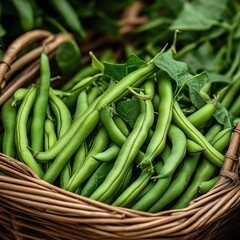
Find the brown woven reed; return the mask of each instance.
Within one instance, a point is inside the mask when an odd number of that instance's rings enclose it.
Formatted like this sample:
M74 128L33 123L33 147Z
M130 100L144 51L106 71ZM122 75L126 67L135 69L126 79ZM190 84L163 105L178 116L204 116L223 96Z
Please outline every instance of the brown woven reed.
M225 161L220 173L221 177L217 184L207 193L194 200L185 209L163 211L154 214L117 207L110 206L61 189L42 180L30 169L23 163L0 153L0 239L7 240L14 239L18 240L39 239L54 240L121 239L170 239L175 240L179 239L204 240L228 240L231 233L239 227L240 223L235 221L239 219L240 187L238 172L238 164L240 137L240 123L235 129L233 136L226 155ZM19 60L13 62L13 58L4 59L4 64L0 65L0 80L1 86L7 86L6 70L10 74L14 69L18 70L32 64L39 54L36 49L31 54L31 61L26 57L24 63ZM59 43L72 38L68 35L58 35L54 36L45 32L37 41L46 41L51 37L51 44L58 39L58 43L48 51L50 55ZM24 79L18 84L14 82L10 83L12 87L5 87L1 97L0 106L8 96L12 94L13 90L26 83L24 76L21 71L18 79ZM33 68L38 71L36 63ZM19 67L15 67L18 61ZM26 67L23 71L28 72ZM31 80L36 79L32 76Z

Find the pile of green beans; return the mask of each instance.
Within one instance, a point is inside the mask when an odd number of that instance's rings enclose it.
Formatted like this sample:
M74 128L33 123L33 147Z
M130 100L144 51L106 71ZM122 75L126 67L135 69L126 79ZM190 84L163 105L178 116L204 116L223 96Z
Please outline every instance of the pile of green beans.
M39 81L29 86L19 88L3 105L1 111L1 122L3 129L1 136L1 152L26 164L43 180L67 190L83 196L115 206L125 207L141 211L156 212L167 209L185 208L191 200L211 189L219 178L219 173L224 161L224 155L231 140L233 127L227 127L217 121L214 115L217 107L216 99L208 99L205 105L198 109L193 104L187 95L183 98L174 96L177 86L175 81L152 62L148 63L129 72L120 81L116 81L102 71L88 66L71 79L61 88L53 87L51 81L52 75L48 57L43 51L40 58L40 68ZM218 104L222 104L234 117L234 124L240 116L239 81L230 86L230 91L219 100ZM139 112L133 126L118 112L117 108L119 101L136 99L139 104ZM192 107L192 112L184 111ZM126 109L130 112L134 109Z

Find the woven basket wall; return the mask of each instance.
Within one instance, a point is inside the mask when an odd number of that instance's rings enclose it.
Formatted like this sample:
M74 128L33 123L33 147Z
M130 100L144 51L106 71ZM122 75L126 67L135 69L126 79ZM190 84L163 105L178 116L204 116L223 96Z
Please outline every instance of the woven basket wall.
M240 136L240 124L235 129L230 145L225 157L225 161L220 173L221 177L219 181L212 190L191 202L189 206L183 209L163 211L154 214L117 207L110 206L61 189L42 180L30 169L23 163L0 153L0 239L9 240L14 239L18 240L37 239L55 240L118 239L156 239L227 240L240 226L239 217L240 201L240 185L238 173L238 163ZM24 60L18 61L12 56L4 60L0 66L0 83L4 90L1 96L0 105L18 88L27 83L33 81L39 70L38 65L38 59L40 52L40 48L34 48ZM72 38L72 35L53 35L47 32L38 30L21 37L28 40L21 46L16 46L21 50L33 42L44 42L46 51L50 58L54 55L54 51L62 42ZM13 73L21 69L19 75L9 83L7 81Z

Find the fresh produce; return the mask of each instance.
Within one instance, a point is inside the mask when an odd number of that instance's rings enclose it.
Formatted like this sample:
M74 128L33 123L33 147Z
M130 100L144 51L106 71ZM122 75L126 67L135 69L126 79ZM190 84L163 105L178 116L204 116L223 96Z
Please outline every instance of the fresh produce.
M63 17L59 21L50 17L49 22L65 33L72 30L75 36L61 35L61 44L53 51L47 44L49 39L56 37L45 31L36 30L40 35L29 32L27 38L23 38L15 50L3 49L11 61L0 65L0 80L3 93L12 79L17 80L17 72L31 63L29 56L34 55L34 66L39 68L39 74L29 81L16 85L10 96L1 96L1 152L26 164L42 179L69 191L109 204L143 211L156 212L167 209L185 208L195 197L208 191L217 181L224 162L224 156L230 142L233 128L240 122L239 97L240 91L239 68L239 8L238 3L224 0L212 2L197 0L191 2L180 0L173 6L166 1L155 1L151 3L132 1L123 1L113 12L107 11L111 30L101 28L104 37L110 33L117 33L100 46L101 52L94 48L84 52L92 25L85 31L84 22L92 20L96 9L87 4L80 4L90 14L83 16L73 1L62 1L66 7L60 7L53 1L48 5ZM120 20L123 9L136 10L148 19L139 26L131 26L132 31L126 32L124 24ZM37 2L12 1L22 19L21 24L24 29L34 28L34 17L27 25L25 12L20 12L20 5L24 3L29 11L37 6ZM41 46L22 52L23 46L47 38ZM120 45L121 54L116 56L114 52L115 44ZM103 4L97 15L103 21ZM39 5L39 15L44 16L43 6ZM14 56L21 53L23 57L13 62ZM67 18L70 12L74 12L72 20ZM215 10L215 14L209 10L210 4ZM30 78L31 72L26 75L21 75ZM6 72L12 64L11 72ZM10 41L6 35L5 42Z

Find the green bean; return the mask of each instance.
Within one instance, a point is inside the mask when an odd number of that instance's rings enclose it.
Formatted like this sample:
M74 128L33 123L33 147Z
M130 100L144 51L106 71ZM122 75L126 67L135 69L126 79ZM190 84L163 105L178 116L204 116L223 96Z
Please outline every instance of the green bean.
M222 154L211 145L202 134L199 130L195 128L193 124L189 121L182 111L177 101L175 100L174 99L173 110L173 122L185 133L188 138L194 141L198 144L205 148L203 151L204 156L205 156L212 162L217 166L221 167L223 164L224 159L224 155Z
M83 90L87 88L86 87L91 85L93 83L99 80L102 76L102 74L101 73L97 73L97 74L93 76L89 76L81 80L80 82L73 86L73 88L68 91L72 95L63 98L64 103L66 104L69 109L75 108L75 107L79 93Z
M28 122L30 112L34 104L37 94L37 90L36 86L32 86L31 88L23 100L20 106L17 114L16 123L16 128L15 135L16 143L18 154L21 160L22 161L28 166L40 177L44 175L43 171L40 165L37 163L28 147L29 145L27 133L27 120Z
M52 120L48 119L46 119L45 122L44 126L45 134L46 135L48 140L47 142L46 149L47 149L53 145L57 140L57 136L55 130L54 124Z
M62 88L63 91L69 91L71 89L79 82L83 79L89 76L92 76L98 73L98 70L97 70L91 66L86 66L81 69L66 83L64 85Z
M171 148L171 152L169 156L166 160L163 167L158 176L154 176L153 178L163 178L168 177L173 174L176 169L180 164L184 158L186 154L186 145L187 147L186 137L184 133L176 126L172 124L171 123L167 134L168 139L170 140L172 145Z
M52 88L52 91L54 94L55 95L61 99L64 97L70 96L72 94L69 92L67 92L60 89Z
M107 104L117 100L120 96L123 97L129 93L127 86L132 85L140 85L143 81L157 70L154 64L149 64L129 74L116 84L114 88L107 89L101 96L101 98L97 99L88 108L81 117L74 121L70 128L63 137L58 140L56 144L46 151L41 153L35 153L36 159L51 159L55 158L54 162L45 174L43 179L51 183L55 180L60 172L67 162L76 151L80 145L87 137L97 125L100 121L98 109ZM71 141L71 144L67 144Z
M156 181L151 180L148 184L138 195L134 200L134 202L130 205L129 206L130 209L132 207L134 203L138 202L141 198L151 190L156 183ZM155 165L154 163L154 168L156 173L159 174L161 169L162 169L164 162L160 160L161 161L158 161ZM168 149L170 150L170 148ZM170 155L170 151L169 152ZM164 150L163 151L164 153Z
M54 161L56 168L59 168L69 155L73 154L79 146L90 133L93 128L97 125L100 119L98 109L106 105L116 101L120 98L124 97L129 93L128 86L139 86L143 82L150 76L157 71L157 67L151 63L132 72L127 75L112 88L107 89L104 93L91 104L81 117L74 121L69 130L64 136L57 141L57 143L48 150L44 152L35 153L35 157L40 160L53 159L57 157L57 160ZM68 145L67 147L63 149L63 146L65 146ZM67 144L71 141L72 144Z
M132 208L132 207L135 202L137 202L146 194L154 187L155 183L154 181L149 181L149 182L142 191L138 194L134 200L134 202L132 202L132 204L129 204L128 208Z
M171 181L172 177L172 175L169 175L171 176L165 178L161 178L157 179L157 181L154 186L150 189L148 193L143 196L139 201L135 202L131 208L135 210L142 211L148 211L151 207L164 193L168 187ZM159 175L162 169L158 169L161 170L157 172ZM164 167L164 164L163 165Z
M211 97L209 96L211 88L211 83L208 83L206 84L201 88L199 92L200 92L201 97L206 101L212 100L211 99Z
M101 93L102 92L99 86L93 86L88 90L87 95L87 100L90 105Z
M74 115L74 117L73 121L83 114L83 113L88 107L89 106L87 96L86 90L85 89L81 91L78 96L77 100L76 107Z
M172 118L172 109L173 97L172 86L170 78L166 76L162 76L164 77L158 79L158 89L160 98L160 102L158 112L158 116L155 130L153 135L149 143L144 157L139 165L142 168L150 165L151 171L152 167L152 162L155 157L161 153L164 147L166 142L167 134Z
M157 113L158 109L160 102L160 98L158 93L155 93L152 100L153 102L154 109Z
M4 132L3 133L2 152L2 153L14 158L16 156L15 137L15 131L17 111L16 107L14 107L12 106L13 98L9 98L3 105L1 111L1 120Z
M68 26L72 30L78 33L81 38L85 39L86 35L86 34L83 28L80 20L77 13L71 4L66 0L50 0L49 3L52 4L53 8L61 15Z
M200 108L196 111L190 115L188 116L188 120L198 129L199 129L203 128L205 124L209 122L209 121L213 116L214 113L216 109L216 105L215 101L211 100L213 101L208 101L204 106Z
M69 110L62 100L63 99L61 99L55 95L52 88L50 88L49 95L50 101L50 105L55 113L56 113L56 117L59 118L58 121L58 138L62 136L67 132L70 127L72 122L72 118L71 114Z
M85 184L84 185L81 191L81 195L87 197L89 197L97 188L104 180L111 169L114 163L113 161L109 162L105 162L100 165L89 178Z
M169 145L167 144L166 144L163 150L160 155L160 156L164 163L166 162L171 153L171 149Z
M221 101L220 100L221 105L225 107L226 109L230 109L229 108L234 101L234 99L239 92L240 88L240 83L239 79L238 79L234 81L230 84L229 85L228 90Z
M235 101L234 101L229 109L229 111L233 116L240 117L240 95L238 95Z
M108 134L110 138L117 146L121 147L126 138L124 135L116 125L114 121L112 116L113 112L113 110L112 108L108 106L103 106L99 111L101 123L102 123L108 133Z
M205 138L210 142L211 140L212 142L215 136L216 136L223 130L223 126L221 124L217 123L216 123L212 125L205 135Z
M12 0L12 2L17 11L18 14L20 18L20 22L22 27L24 31L29 31L33 29L34 25L34 11L30 0Z
M72 192L76 190L78 186L79 186L95 171L100 164L100 162L94 159L92 156L99 152L101 152L105 150L108 145L108 142L109 138L107 133L104 127L101 127L98 132L97 136L95 137L93 145L86 158L81 168L79 168L77 172L72 176L68 184L67 189L67 190L72 191Z
M19 88L14 92L13 97L12 106L16 106L15 107L22 102L23 99L29 90L28 88Z
M175 177L172 181L167 189L164 193L153 205L149 210L149 212L157 212L162 210L172 202L178 197L180 196L189 183L194 172L197 166L200 157L200 153L190 156L186 156L186 157L182 163L180 168Z
M150 172L143 169L139 177L125 189L112 204L113 206L117 206L126 207L133 202L136 197L144 188L148 183L149 182L151 177L153 174L153 172Z
M33 111L33 116L31 126L31 148L35 150L36 151L42 151L44 142L43 140L44 138L44 121L45 121L49 95L50 81L51 74L50 70L50 66L48 57L44 51L41 53L40 60L40 78L37 96L34 104Z
M70 180L72 175L71 172L71 164L70 160L69 160L64 167L60 173L59 180L59 185L62 189L66 189L68 184Z
M210 160L205 157L204 157L195 174L193 179L192 179L191 183L183 194L178 198L176 202L172 207L174 209L183 208L187 206L191 200L199 195L199 193L198 189L200 184L204 181L205 181L209 180L217 169L217 166L210 161ZM229 144L229 143L231 136L231 132L227 131L226 132L225 129L220 132L214 137L210 134L209 133L205 135L206 139L208 140L212 138L211 143L218 151L222 152ZM225 133L223 137L223 132ZM221 144L218 143L221 142Z
M72 177L78 170L79 169L80 169L84 163L84 162L86 159L86 158L88 151L87 144L85 140L79 147L79 148L74 155L73 160L72 169L71 173L72 171Z
M128 136L130 132L127 125L125 121L117 115L114 115L113 118L115 124L123 134L126 138Z
M200 145L190 139L187 138L186 143L187 141L187 153L190 155L201 153L205 148L204 148Z
M44 127L45 133L45 148L46 150L54 144L57 140L57 136L55 130L54 124L52 120L48 118L45 121ZM47 170L50 166L52 162L53 161L49 161L45 163L44 168L46 172Z
M90 198L101 201L105 201L112 195L116 194L116 190L121 182L127 170L131 165L136 157L138 152L145 141L146 140L148 131L151 127L153 123L154 118L154 114L153 107L151 100L143 100L139 99L141 107L140 108L140 113L134 125L133 129L126 140L123 144L121 148L118 156L111 171L109 173L105 180L99 187L90 197Z
M130 185L130 183L132 180L134 173L133 174L134 166L132 163L131 165L127 170L123 178L121 183L119 185L116 190L115 189L116 194L114 194L108 198L105 202L105 203L110 204L112 204L114 200L120 196L120 194L124 192L126 188Z
M212 178L212 179L201 182L199 186L199 192L200 194L204 194L206 193L213 188L216 183L217 183L220 178L220 176L218 175Z
M92 157L98 161L103 162L111 161L115 159L118 155L120 151L120 147L114 144L111 145L111 146L104 151L96 154L92 156Z

